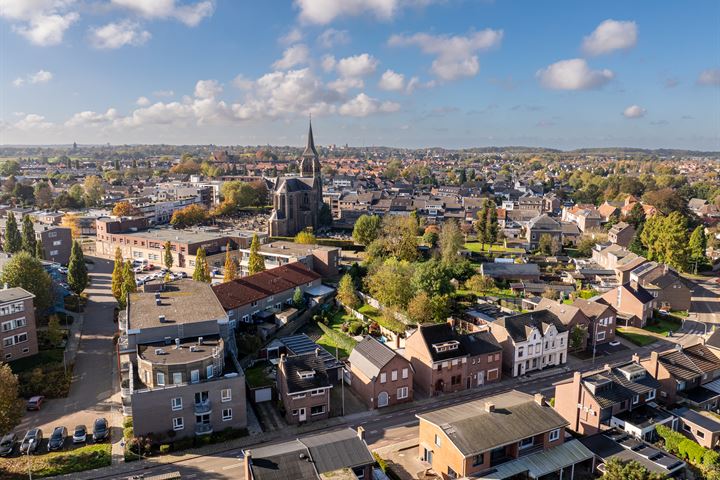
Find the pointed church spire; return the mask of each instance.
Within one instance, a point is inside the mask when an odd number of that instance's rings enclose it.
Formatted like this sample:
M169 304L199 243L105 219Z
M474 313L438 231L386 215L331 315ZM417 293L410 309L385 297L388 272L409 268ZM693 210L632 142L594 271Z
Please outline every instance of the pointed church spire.
M317 151L315 147L313 134L312 127L311 117L310 116L309 124L309 128L307 141L307 145L305 151L303 152L303 156L313 156L317 157L318 155Z

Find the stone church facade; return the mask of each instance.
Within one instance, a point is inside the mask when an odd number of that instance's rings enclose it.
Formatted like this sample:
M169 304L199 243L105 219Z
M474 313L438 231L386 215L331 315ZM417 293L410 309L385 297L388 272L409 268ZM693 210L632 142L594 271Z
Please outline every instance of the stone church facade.
M312 127L310 123L308 135L307 145L299 160L300 176L286 176L276 178L273 193L273 210L269 223L269 236L293 236L310 226L315 231L319 226L320 211L323 204L321 167L318 154L314 144Z

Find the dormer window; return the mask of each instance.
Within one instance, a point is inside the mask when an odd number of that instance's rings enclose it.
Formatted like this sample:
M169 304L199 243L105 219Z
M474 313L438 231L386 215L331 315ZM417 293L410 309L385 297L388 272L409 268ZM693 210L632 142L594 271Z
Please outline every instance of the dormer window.
M456 340L452 340L450 341L433 344L433 347L437 353L450 351L457 350L459 346L459 342Z
M298 374L301 379L310 379L314 377L315 373L315 371L314 370L310 370L308 371L299 371Z

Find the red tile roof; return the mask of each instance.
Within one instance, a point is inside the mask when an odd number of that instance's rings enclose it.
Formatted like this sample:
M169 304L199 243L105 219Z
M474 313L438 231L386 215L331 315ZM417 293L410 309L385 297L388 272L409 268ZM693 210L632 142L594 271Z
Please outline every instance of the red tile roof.
M299 262L294 262L279 267L211 287L225 310L233 309L267 297L272 295L281 293L299 286L319 279L320 275Z

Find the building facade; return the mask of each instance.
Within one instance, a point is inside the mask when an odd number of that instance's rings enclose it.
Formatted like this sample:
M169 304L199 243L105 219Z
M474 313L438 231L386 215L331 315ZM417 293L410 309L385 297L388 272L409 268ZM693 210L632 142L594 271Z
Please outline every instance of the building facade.
M7 362L37 354L38 350L34 304L34 295L20 287L0 289L0 330L2 341L0 345L0 360Z
M385 407L412 401L413 397L413 369L411 364L407 359L372 337L368 336L355 346L349 357L351 379L350 384L352 389L370 409Z

